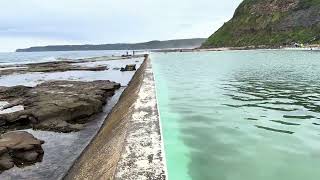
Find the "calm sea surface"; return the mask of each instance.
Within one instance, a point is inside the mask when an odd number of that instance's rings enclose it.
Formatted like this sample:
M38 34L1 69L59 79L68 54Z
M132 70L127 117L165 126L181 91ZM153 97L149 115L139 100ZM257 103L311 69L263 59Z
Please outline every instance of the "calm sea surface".
M302 180L320 180L320 52L300 51L260 50L258 51L232 51L218 52L184 53L152 54L153 66L156 79L157 93L162 124L169 176L171 180Z
M55 61L59 59L60 58L68 58L72 59L81 58L87 58L91 57L106 56L117 55L117 56L125 54L127 52L126 50L107 50L103 51L63 51L41 52L12 52L6 53L0 52L0 67L1 65L14 64L18 64L31 63L44 62ZM142 53L145 51L139 51L136 53ZM128 51L130 53L132 53L132 51Z

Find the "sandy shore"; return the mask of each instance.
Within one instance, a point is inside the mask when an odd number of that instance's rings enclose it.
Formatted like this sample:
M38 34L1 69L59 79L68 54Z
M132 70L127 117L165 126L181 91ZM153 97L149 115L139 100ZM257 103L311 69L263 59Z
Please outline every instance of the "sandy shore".
M64 179L156 179L166 179L166 171L164 153L162 147L162 140L160 131L159 118L156 99L154 82L151 64L150 60L147 58L138 70L122 95L119 101L106 120L100 131L71 169Z

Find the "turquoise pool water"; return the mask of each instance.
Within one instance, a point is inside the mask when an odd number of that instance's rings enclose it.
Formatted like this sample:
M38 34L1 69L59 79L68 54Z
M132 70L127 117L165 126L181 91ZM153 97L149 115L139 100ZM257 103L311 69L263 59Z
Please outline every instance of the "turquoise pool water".
M236 51L214 52L151 54L156 81L157 95L163 131L168 170L170 180L302 180L320 180L320 52L300 51L261 50L259 51Z

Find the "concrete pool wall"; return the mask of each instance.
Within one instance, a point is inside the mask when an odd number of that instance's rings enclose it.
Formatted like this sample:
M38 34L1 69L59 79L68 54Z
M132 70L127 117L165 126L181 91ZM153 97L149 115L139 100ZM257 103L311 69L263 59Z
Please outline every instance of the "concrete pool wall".
M154 79L150 60L147 55L144 62L137 71L126 89L121 96L119 101L110 114L99 132L74 165L64 179L142 179L167 179L166 166L161 133L159 116L155 91Z

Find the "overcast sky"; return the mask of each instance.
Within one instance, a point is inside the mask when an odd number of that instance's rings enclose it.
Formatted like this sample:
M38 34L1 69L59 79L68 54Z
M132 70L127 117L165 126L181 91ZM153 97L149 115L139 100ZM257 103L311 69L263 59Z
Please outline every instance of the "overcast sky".
M140 42L154 40L161 40L202 37L208 37L225 22L231 18L235 9L242 0L228 0L224 1L220 0L163 0L1 0L0 5L1 9L0 14L0 51L13 51L17 48L22 48L31 46L61 44L94 44L128 42Z

